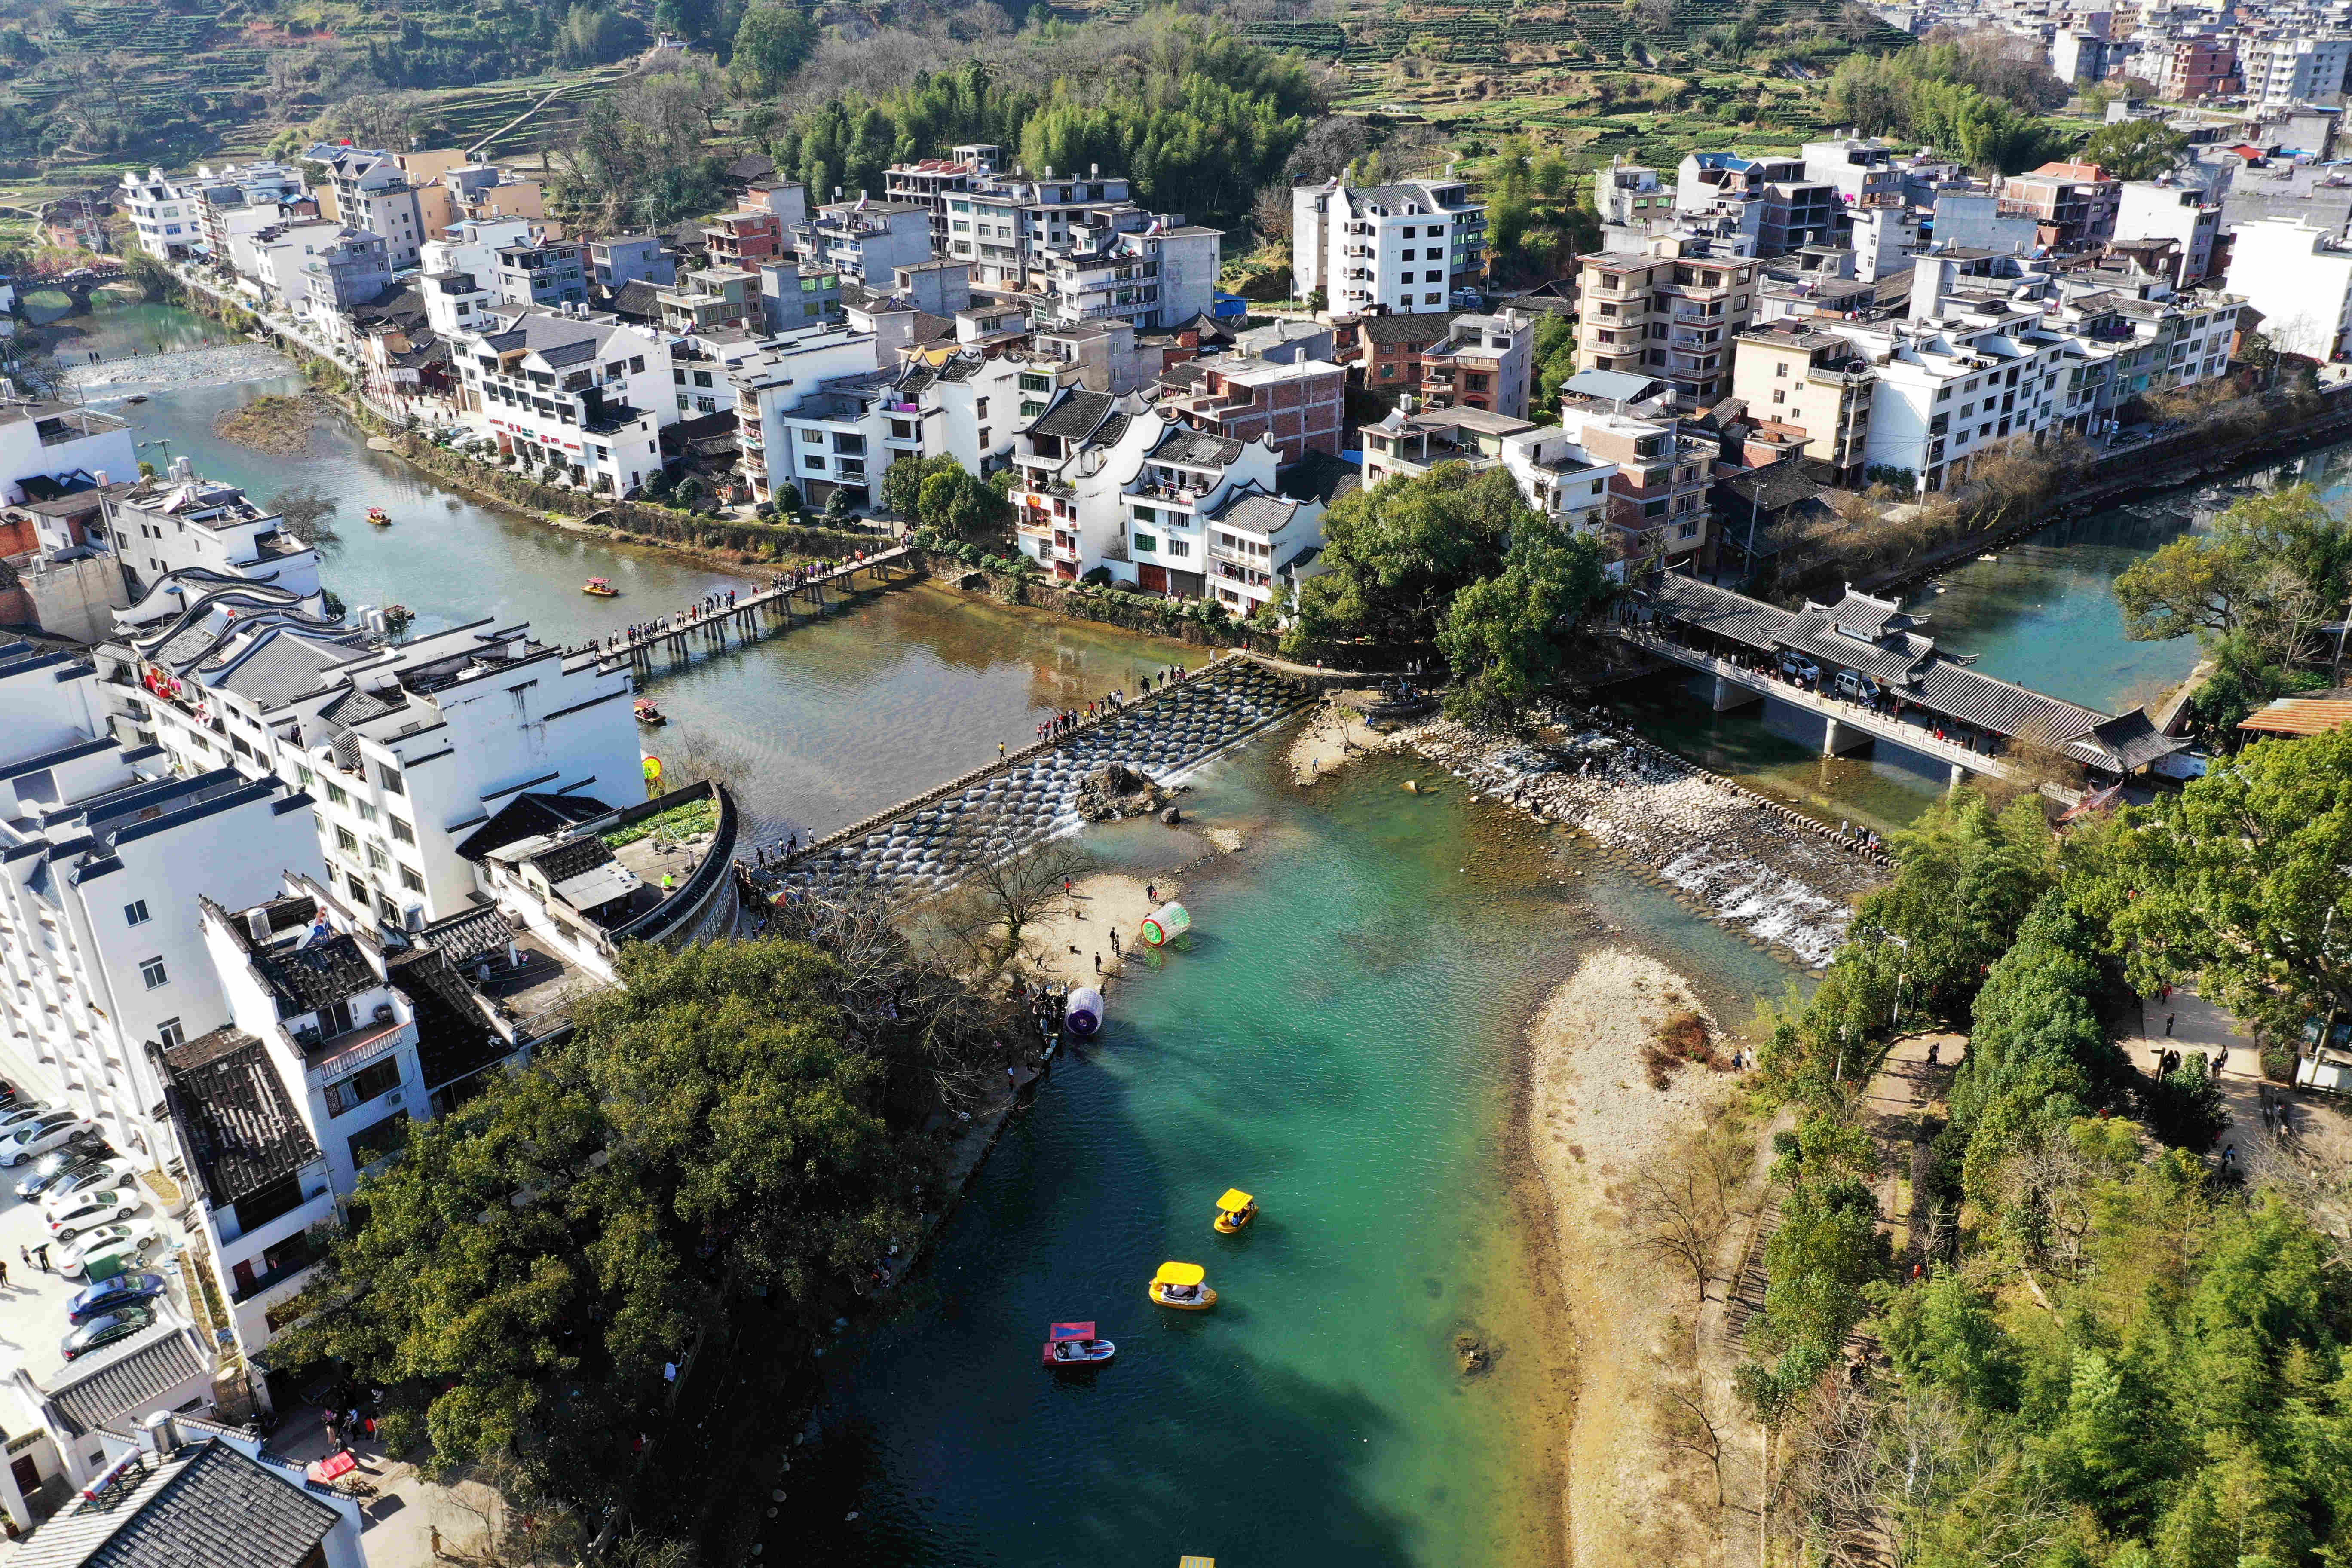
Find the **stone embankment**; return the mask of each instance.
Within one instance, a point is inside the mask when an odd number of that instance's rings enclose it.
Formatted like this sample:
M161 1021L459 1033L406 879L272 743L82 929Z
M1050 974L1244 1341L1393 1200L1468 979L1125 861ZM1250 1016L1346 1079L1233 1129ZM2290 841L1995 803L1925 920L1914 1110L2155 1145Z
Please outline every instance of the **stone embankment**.
M945 890L977 868L1020 853L1076 826L1081 820L1081 796L1089 777L1116 763L1163 784L1297 710L1309 700L1300 685L1251 659L1231 657L1188 679L1127 702L1123 708L1061 737L1033 744L997 763L813 844L775 872L776 885L822 892L863 888L917 896Z
M1538 817L1577 828L1610 850L1649 869L1723 922L1816 967L1826 964L1843 936L1854 900L1885 880L1885 858L1863 850L1850 838L1631 737L1594 727L1580 714L1555 709L1539 729L1559 739L1527 742L1438 719L1400 733L1398 741L1479 789Z

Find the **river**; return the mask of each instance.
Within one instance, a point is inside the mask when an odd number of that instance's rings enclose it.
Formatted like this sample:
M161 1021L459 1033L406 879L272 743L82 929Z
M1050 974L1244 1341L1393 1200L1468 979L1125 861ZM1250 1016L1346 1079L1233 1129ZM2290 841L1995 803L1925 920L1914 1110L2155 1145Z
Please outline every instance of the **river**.
M2159 700L2189 674L2199 657L2194 637L2153 643L2129 641L2111 586L2122 571L2177 537L2210 528L2212 519L2248 491L2308 481L2338 504L2352 498L2352 441L2321 447L2231 482L2187 485L2048 525L1990 556L1970 561L1909 595L1906 608L1929 617L1927 630L1946 649L1976 655L1984 672L2111 713ZM1825 821L1847 820L1887 833L1915 821L1947 787L1946 769L1890 746L1860 757L1822 757L1821 720L1773 705L1714 714L1704 679L1669 674L1612 691L1617 709L1659 743Z
M1191 944L1118 987L1105 1036L1063 1060L1034 1106L1015 1119L896 1316L831 1348L826 1437L797 1465L770 1556L862 1565L1165 1563L1188 1552L1240 1563L1542 1564L1555 1544L1559 1448L1569 1417L1545 1273L1511 1122L1528 1015L1590 943L1624 942L1682 969L1734 1030L1794 973L1559 834L1471 798L1449 777L1420 795L1401 785L1428 769L1382 757L1301 794L1280 779L1276 748L1260 742L1202 771L1187 813L1241 833L1245 847L1187 872ZM1025 739L1037 720L1188 651L926 588L874 595L834 618L656 679L674 724L655 743L706 733L745 753L753 809L807 833L850 820ZM350 604L406 604L426 629L488 616L576 641L739 578L498 514L447 493L330 423L296 460L267 459L211 435L220 410L292 383L161 385L121 409L139 435L260 496L314 483L339 497L344 542L326 578ZM2034 617L2078 599L2176 522L2092 542L2114 558L2013 551L1952 574L1936 607L1947 640L2032 648ZM1118 1362L1087 1382L1047 1378L1034 1361L1047 1322L1089 1317L1122 1345ZM1154 869L1206 847L1150 823L1088 832L1105 862ZM1224 1300L1198 1317L1147 1308L1143 1283L1166 1258L1202 1262ZM1696 721L1658 695L1685 747L1747 746L1756 776L1820 765ZM94 320L92 343L201 330L146 307ZM1213 1200L1230 1184L1258 1194L1265 1216L1240 1237L1211 1233ZM1475 1331L1497 1352L1491 1372L1463 1378L1450 1342ZM578 594L589 574L621 584L617 602ZM381 532L358 521L374 504L395 519Z

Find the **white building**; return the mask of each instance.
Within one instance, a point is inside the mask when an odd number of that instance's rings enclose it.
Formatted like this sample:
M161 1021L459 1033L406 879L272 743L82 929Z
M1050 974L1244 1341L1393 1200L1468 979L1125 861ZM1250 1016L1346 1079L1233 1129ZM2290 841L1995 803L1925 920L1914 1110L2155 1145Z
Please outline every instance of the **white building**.
M232 267L264 310L292 313L304 304L308 292L307 268L319 253L333 247L342 235L341 226L329 218L304 218L271 225L251 233L233 236L228 251Z
M1412 180L1353 188L1336 177L1323 185L1294 188L1292 259L1295 286L1303 297L1323 292L1331 314L1409 313L1448 309L1455 289L1473 285L1483 266L1486 224L1486 205L1470 200L1465 184L1451 180Z
M391 267L399 271L418 266L422 246L427 237L417 192L392 153L382 151L320 143L303 153L303 162L320 165L323 176L316 188L322 214L348 227L377 236L384 241Z
M152 168L142 180L126 173L116 194L117 204L126 210L143 252L162 261L189 260L204 239L204 229L194 190L165 177L160 169Z
M163 1094L147 1042L169 1048L213 1026L226 1008L203 942L194 894L205 888L243 902L267 897L289 871L322 870L309 795L278 778L247 776L217 757L170 777L172 759L135 737L116 739L109 717L144 714L152 696L118 672L102 680L91 665L17 644L0 647L0 732L8 763L0 769L0 1026L28 1097L67 1103L100 1125L114 1147L143 1167L161 1168L168 1144L155 1117Z
M181 458L172 477L105 497L105 524L117 555L132 578L132 593L141 595L175 571L191 570L273 584L304 599L319 593L318 551L288 531L281 518L253 504L240 489L196 479L187 459Z
M583 310L569 315L534 310L493 310L471 331L451 333L452 360L462 376L461 409L465 422L529 469L553 468L577 488L626 496L661 468L658 428L674 422L671 353L662 335Z
M853 504L871 504L880 477L898 451L922 449L921 420L915 411L880 412L885 399L824 398L828 385L861 382L882 374L876 335L839 324L766 342L725 368L738 417L739 464L756 501L768 502L788 483L820 506L836 487L850 489Z
M1875 375L1864 470L1900 471L1922 490L1940 490L1981 455L2019 439L2037 439L2063 421L2066 410L2061 384L2071 361L2066 338L2039 329L2038 317L2004 308L1981 325L1957 316L1918 322L1853 323L1822 318L1813 324L1848 339L1868 358Z
M325 621L276 590L239 584L213 588L165 619L156 614L162 589L121 615L126 630L100 653L114 673L102 690L117 700L117 732L161 749L184 772L230 766L253 778L281 777L317 801L315 842L335 896L394 930L414 930L469 908L477 879L456 845L518 792L581 795L616 805L642 795L641 760L626 670L532 640L526 626L476 622L393 647L369 647L363 636Z
M2173 280L2177 288L2190 288L2204 282L2210 272L2222 210L2218 199L2209 196L2200 185L2162 180L2125 182L2121 189L2121 203L2116 222L2116 240L2123 244L2149 239L2170 239L2179 246L2180 267Z
M1064 325L1121 321L1139 328L1171 328L1211 311L1219 271L1223 231L1200 226L1167 226L1156 219L1145 229L1095 236L1083 243L1046 247L1034 259L1054 319Z
M2256 110L2268 111L2302 104L2329 105L2343 102L2348 67L2352 67L2352 37L2323 36L2300 27L2294 32L2270 38L2248 38L2240 44L2239 54L2246 99Z
M1014 355L982 356L980 353L959 350L930 364L927 359L906 365L897 381L898 402L913 404L920 413L920 457L952 456L968 472L983 475L1005 467L1014 452L1020 427L1019 405L1026 396L1045 396L1056 383L1053 371Z
M14 504L30 499L25 488L26 480L46 479L61 486L83 480L97 483L131 479L137 472L136 449L126 423L118 416L68 403L0 402L0 499Z
M2352 244L2332 231L2295 218L2270 217L2241 224L2235 227L2225 288L2263 316L2261 329L2278 350L2328 362L2352 353Z

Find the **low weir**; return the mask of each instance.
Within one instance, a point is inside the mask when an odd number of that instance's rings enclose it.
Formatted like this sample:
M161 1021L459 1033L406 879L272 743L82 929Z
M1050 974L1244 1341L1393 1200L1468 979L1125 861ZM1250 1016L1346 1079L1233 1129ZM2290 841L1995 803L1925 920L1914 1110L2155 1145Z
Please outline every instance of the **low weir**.
M1090 774L1116 762L1163 783L1264 730L1313 700L1309 688L1244 655L1234 654L1058 736L1038 742L914 798L805 846L789 858L750 867L756 886L768 892L793 889L825 894L868 888L893 895L922 895L946 890L976 868L1021 853L1076 826L1079 788Z

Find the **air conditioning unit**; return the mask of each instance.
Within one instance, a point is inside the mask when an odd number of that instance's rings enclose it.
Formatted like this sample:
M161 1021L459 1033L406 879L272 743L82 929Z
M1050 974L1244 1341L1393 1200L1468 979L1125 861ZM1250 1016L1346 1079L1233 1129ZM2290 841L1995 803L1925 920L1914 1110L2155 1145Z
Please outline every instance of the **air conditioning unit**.
M396 1106L403 1103L404 1096L404 1090L396 1089L391 1091L384 1097L387 1104Z
M392 1023L395 1015L391 1004L379 1004L374 1009L373 1019L377 1025L384 1025Z

